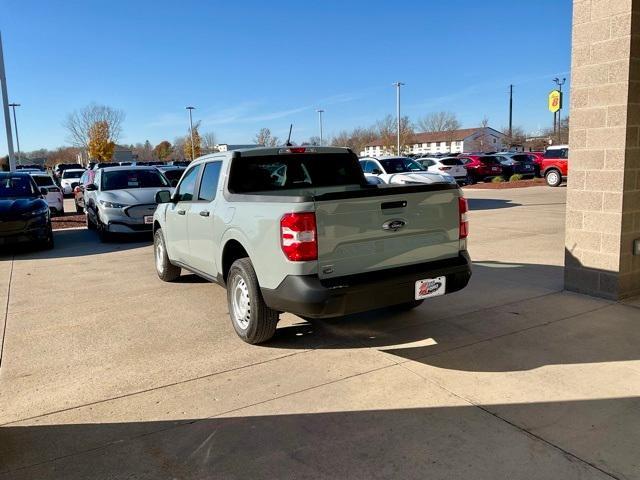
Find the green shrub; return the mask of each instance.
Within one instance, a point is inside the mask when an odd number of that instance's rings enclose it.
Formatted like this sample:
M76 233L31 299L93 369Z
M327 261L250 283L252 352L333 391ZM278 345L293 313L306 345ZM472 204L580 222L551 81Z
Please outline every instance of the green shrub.
M493 177L491 181L493 183L500 183L505 182L505 179L501 176L495 176L497 177Z
M523 179L523 175L519 174L514 174L509 178L509 182L513 182L522 180Z

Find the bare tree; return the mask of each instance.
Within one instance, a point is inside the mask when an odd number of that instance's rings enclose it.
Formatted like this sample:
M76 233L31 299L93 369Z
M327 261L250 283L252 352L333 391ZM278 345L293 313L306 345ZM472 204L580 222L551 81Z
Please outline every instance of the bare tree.
M351 131L347 131L345 130L340 132L331 139L331 145L350 148L352 150L357 154L363 151L366 146L378 139L378 133L374 127L358 127Z
M392 153L397 154L402 154L406 148L412 141L414 136L414 132L412 124L407 116L401 117L400 124L400 152L396 152L397 148L397 123L396 118L388 114L383 120L377 122L376 127L378 137L386 148Z
M279 137L272 136L271 132L269 128L261 128L254 138L254 142L257 144L272 147L277 146L280 142Z
M174 160L185 160L184 149L184 145L186 141L186 137L175 137L173 144L173 149L171 153L170 158Z
M77 147L88 149L89 145L89 132L94 125L99 122L106 122L109 132L109 141L116 143L120 137L122 130L122 123L125 117L124 112L104 105L91 104L79 110L75 111L68 115L63 125L68 130L70 143Z
M445 111L435 112L427 115L418 121L418 127L421 131L428 132L451 132L460 129L461 125L454 113Z
M201 137L201 146L202 154L213 153L217 151L216 147L217 141L215 133L210 131L202 134Z
M487 116L485 115L482 119L480 123L480 127L485 128L489 126L489 120Z

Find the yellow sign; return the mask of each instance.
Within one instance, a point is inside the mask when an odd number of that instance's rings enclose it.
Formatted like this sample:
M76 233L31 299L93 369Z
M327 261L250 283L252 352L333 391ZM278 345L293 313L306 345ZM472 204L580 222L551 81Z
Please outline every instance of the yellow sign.
M551 112L555 113L562 108L562 93L558 90L554 90L549 93L548 100L548 107Z

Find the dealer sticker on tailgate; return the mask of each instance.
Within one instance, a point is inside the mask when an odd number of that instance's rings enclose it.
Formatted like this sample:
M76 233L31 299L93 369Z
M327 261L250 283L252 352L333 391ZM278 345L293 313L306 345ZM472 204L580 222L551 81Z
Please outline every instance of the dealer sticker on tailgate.
M425 279L416 281L415 286L415 299L418 300L436 296L444 295L446 288L446 276L442 276L432 279Z

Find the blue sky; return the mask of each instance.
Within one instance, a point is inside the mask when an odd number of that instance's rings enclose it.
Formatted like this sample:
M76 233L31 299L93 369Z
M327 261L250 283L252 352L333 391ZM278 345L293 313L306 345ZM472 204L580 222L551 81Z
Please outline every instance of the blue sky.
M122 143L169 140L186 133L188 125L187 104L196 106L194 119L202 121L202 131L213 131L221 143L248 143L261 127L269 127L276 135L286 136L289 123L294 123L293 139L299 142L318 133L316 108L325 109L325 136L356 126L367 126L395 110L394 80L403 80L403 112L415 120L432 111L447 110L455 112L465 127L477 126L485 114L496 129L508 124L508 84L515 84L514 124L533 130L551 124L552 116L546 109L546 96L556 75L569 77L571 0L539 0L533 3L509 0L338 1L306 2L302 1L84 0L1 0L0 28L3 38L10 100L22 104L17 113L22 151L66 145L67 134L61 124L68 113L94 101L126 111ZM0 154L6 154L6 138L0 135Z

